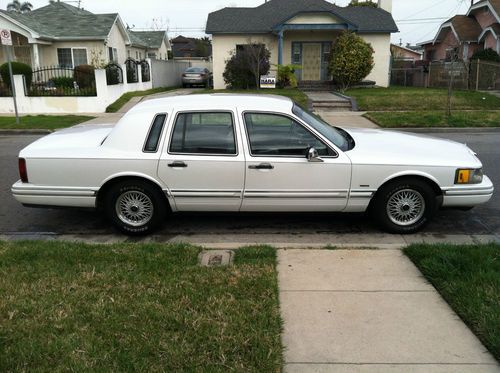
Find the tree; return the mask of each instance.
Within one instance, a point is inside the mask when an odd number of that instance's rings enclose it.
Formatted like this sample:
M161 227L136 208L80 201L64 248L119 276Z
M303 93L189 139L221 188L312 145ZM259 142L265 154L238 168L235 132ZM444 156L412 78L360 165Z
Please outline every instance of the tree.
M226 63L226 67L223 76L226 83L232 88L259 88L260 76L268 74L270 67L270 52L264 44L250 42L249 44L241 45L234 51L232 53L231 57Z
M22 2L22 3L18 0L13 0L12 2L7 5L7 11L12 12L20 13L24 13L28 12L32 10L33 6L31 3L27 2Z
M333 79L334 83L338 85L341 91L344 91L354 84L358 83L368 75L372 70L374 65L373 56L374 51L370 44L365 42L362 38L352 32L343 32L335 42L330 53L329 72Z
M362 1L358 0L351 0L348 6L365 6L377 8L378 6L379 5L375 2L371 0Z

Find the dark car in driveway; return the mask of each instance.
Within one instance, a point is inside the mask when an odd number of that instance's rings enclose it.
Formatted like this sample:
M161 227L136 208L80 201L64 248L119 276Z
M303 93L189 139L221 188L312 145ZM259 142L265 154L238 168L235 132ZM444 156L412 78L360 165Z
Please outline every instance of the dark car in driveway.
M187 87L195 85L201 85L207 88L211 86L212 82L212 74L207 68L195 67L191 67L186 69L182 75L182 83L183 87Z

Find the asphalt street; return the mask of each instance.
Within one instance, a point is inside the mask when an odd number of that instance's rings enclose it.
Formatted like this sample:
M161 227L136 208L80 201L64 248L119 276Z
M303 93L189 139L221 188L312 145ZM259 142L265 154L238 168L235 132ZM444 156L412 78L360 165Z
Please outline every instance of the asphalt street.
M349 233L375 233L380 232L364 214L287 213L283 214L189 214L176 214L165 222L164 228L158 233L165 236L207 234L213 235L264 234L275 234L298 235L304 234L327 235ZM54 233L59 234L111 234L115 232L106 219L97 212L85 210L51 209L25 208L12 198L10 191L11 185L18 179L17 160L18 152L25 146L40 137L31 135L6 135L0 137L0 234ZM500 197L497 191L489 203L477 207L470 211L446 210L440 211L433 221L422 232L436 235L457 234L483 235L487 234L500 235ZM449 132L432 135L466 143L477 153L484 166L484 171L492 180L498 190L500 186L500 131L471 133Z

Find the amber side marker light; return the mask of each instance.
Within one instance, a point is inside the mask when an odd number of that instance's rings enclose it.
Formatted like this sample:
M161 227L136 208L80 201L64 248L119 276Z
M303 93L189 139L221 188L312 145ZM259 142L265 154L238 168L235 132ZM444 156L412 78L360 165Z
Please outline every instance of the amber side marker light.
M19 174L22 182L24 183L28 183L28 176L27 171L26 162L24 158L19 158L18 164L19 166Z
M455 180L455 184L477 184L481 183L483 178L483 174L482 169L459 169L456 171Z

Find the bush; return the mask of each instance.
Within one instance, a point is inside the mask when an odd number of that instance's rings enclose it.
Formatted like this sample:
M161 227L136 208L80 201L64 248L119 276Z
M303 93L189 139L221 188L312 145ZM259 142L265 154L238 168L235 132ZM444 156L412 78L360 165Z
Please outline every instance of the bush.
M478 59L482 61L487 61L500 62L500 56L497 52L490 48L480 51L476 51L471 58L472 60L476 60Z
M295 88L297 87L297 79L295 75L295 70L303 68L299 65L278 65L278 71L277 84L278 88L284 88L288 87Z
M121 69L118 65L111 63L112 64L108 64L105 68L106 74L107 85L113 85L120 84L122 83L121 74L122 74Z
M240 49L233 52L231 58L227 61L223 77L225 82L230 88L237 89L244 89L259 88L260 76L268 74L270 67L270 52L263 44L247 44Z
M23 63L17 62L11 62L13 75L24 75L26 84L28 87L31 85L32 77L32 70L31 66ZM0 75L7 86L11 89L11 83L10 79L8 63L5 63L0 66Z
M95 67L91 65L79 65L74 68L74 78L77 83L78 87L81 89L93 88L95 85Z
M332 76L334 83L338 85L342 92L353 85L360 82L370 73L374 66L373 55L374 51L370 44L366 43L362 38L352 32L343 32L339 37L334 44L330 55L329 72Z
M371 0L360 1L358 0L351 0L351 2L347 5L350 6L354 6L352 7L360 6L364 6L369 7L378 8L378 3Z
M62 88L73 89L74 87L74 82L73 78L69 77L55 77L50 80L53 82L54 87L58 88Z

